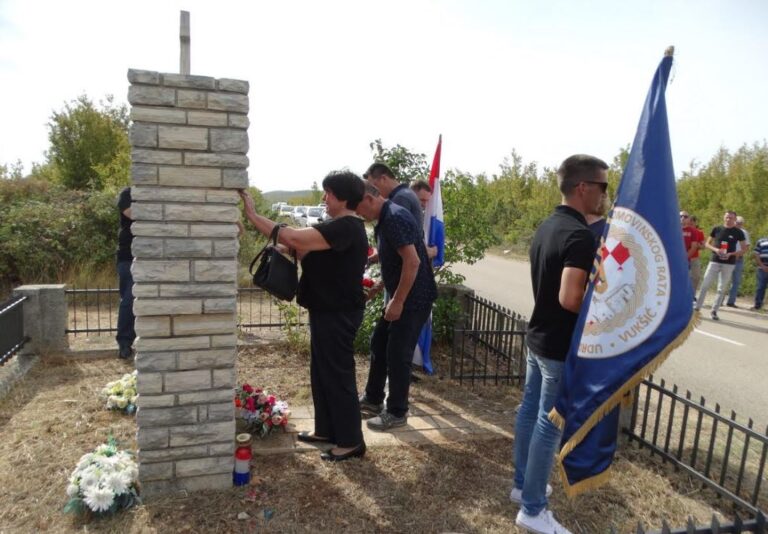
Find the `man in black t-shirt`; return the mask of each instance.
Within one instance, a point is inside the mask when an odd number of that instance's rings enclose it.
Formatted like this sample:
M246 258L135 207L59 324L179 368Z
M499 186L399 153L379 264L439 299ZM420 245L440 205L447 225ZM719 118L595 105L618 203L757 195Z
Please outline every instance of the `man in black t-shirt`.
M375 186L368 181L365 187L365 195L355 211L368 221L377 220L375 231L384 287L390 297L386 305L384 315L377 321L371 339L371 364L365 393L361 400L361 407L379 406L383 403L385 383L389 377L389 391L385 409L377 416L367 421L367 426L373 430L384 431L407 424L408 400L412 357L421 328L429 315L433 303L437 296L437 290L421 231L412 215L405 209L383 198ZM374 295L369 291L369 299Z
M132 291L133 281L131 271L131 267L133 259L131 248L133 236L131 232L131 187L126 187L120 193L117 201L120 217L120 227L118 235L118 248L116 253L120 300L118 315L116 340L118 344L118 357L125 359L132 357L132 346L136 336L134 328L135 318L133 312L133 295Z
M724 225L713 227L704 247L712 252L712 256L706 270L694 308L699 311L703 305L706 292L717 277L718 282L716 298L712 306L711 315L712 320L719 320L717 312L723 301L725 289L730 281L735 265L736 259L742 257L747 251L747 247L744 234L736 225L736 213L728 210L724 215Z
M528 353L524 396L515 422L515 468L514 485L509 499L522 505L515 521L517 525L535 532L564 534L569 532L557 522L547 507L551 487L547 484L562 432L547 418L557 397L565 361L583 297L588 276L595 257L595 239L587 224L585 215L603 215L607 191L607 163L592 156L574 155L565 160L558 171L560 189L563 196L562 204L537 229L530 248L531 277L535 303L526 334Z

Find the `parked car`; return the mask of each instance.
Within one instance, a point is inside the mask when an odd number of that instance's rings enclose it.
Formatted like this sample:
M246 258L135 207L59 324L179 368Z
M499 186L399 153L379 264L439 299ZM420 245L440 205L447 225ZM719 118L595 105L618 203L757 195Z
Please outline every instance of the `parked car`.
M300 226L304 226L301 220L305 215L308 209L308 206L296 206L293 211L291 215L292 221L296 224Z
M322 221L323 207L310 207L307 211L306 216L304 219L306 222L305 226L309 227Z
M287 202L276 202L278 203L273 203L271 206L271 210L279 213L282 207L282 206L287 205Z
M283 217L289 217L293 214L294 207L286 204L281 206L278 213L278 216Z

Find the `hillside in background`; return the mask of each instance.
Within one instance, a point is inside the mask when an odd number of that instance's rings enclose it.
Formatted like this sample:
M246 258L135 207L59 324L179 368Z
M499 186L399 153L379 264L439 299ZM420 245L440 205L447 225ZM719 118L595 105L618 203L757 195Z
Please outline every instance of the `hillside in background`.
M281 201L290 203L294 199L311 196L313 190L285 191L278 190L278 191L263 192L263 198L270 203L281 202Z

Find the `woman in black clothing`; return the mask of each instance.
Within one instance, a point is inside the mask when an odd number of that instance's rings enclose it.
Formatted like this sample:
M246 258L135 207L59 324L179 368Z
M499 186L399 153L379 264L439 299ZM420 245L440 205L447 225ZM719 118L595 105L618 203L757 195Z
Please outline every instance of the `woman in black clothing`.
M325 461L340 461L364 455L366 449L361 428L361 419L356 382L353 342L362 320L365 303L362 281L367 259L368 243L363 221L353 212L364 195L363 181L352 172L336 172L328 175L323 181L324 199L330 219L308 228L297 229L286 227L279 231L278 242L295 250L301 259L302 273L298 290L297 302L309 310L311 353L310 375L315 413L315 431L299 433L298 439L305 442L327 442L337 445L320 456ZM248 192L244 190L239 193L244 200L246 216L260 233L269 236L276 223L256 213L253 200Z

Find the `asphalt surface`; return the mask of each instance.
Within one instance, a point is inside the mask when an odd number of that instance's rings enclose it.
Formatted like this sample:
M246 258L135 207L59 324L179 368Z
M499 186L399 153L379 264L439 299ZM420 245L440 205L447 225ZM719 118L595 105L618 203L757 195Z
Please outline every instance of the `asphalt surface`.
M730 416L731 410L735 411L741 423L753 418L756 430L765 431L768 424L768 313L750 312L751 299L737 301L738 309L722 306L719 312L720 322L710 320L709 306L715 294L711 292L702 311L700 325L677 350L672 353L656 373L654 378L664 378L669 388L675 383L681 392L690 391L695 400L704 397L707 406L720 405L721 412ZM459 265L453 270L467 277L465 283L479 295L529 317L533 307L533 297L530 280L529 262L489 254L481 261L473 265Z

